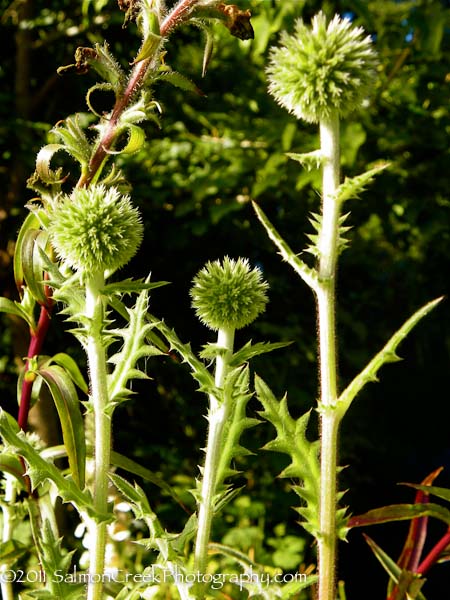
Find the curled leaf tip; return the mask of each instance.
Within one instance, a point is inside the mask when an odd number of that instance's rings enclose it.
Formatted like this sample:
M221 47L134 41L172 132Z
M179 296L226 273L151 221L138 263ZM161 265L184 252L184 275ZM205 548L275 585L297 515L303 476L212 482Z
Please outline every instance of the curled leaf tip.
M241 10L238 6L221 3L217 6L217 10L223 14L226 19L224 23L234 37L243 40L254 39L254 31L250 21L251 17L251 10Z

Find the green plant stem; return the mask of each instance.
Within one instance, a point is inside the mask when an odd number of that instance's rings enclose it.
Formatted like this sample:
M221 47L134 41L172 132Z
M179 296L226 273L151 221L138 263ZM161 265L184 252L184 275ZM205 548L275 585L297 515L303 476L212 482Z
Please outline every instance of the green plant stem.
M336 600L336 521L337 495L336 488L338 420L335 408L337 401L337 367L335 321L335 296L339 233L339 205L335 197L339 182L339 124L338 115L334 113L329 120L320 122L321 151L324 158L323 167L323 190L322 223L318 243L320 256L319 265L319 280L316 290L318 310L320 373L321 456L320 507L320 536L318 541L319 563L319 600Z
M98 272L88 279L86 283L86 316L90 321L87 343L87 351L91 390L91 400L94 413L94 466L93 489L94 507L99 514L107 514L108 482L108 474L110 465L111 445L111 418L107 412L108 398L106 354L102 338L102 332L104 324L104 307L100 291L104 285L104 278L103 273ZM103 587L102 578L104 569L106 538L106 522L89 521L90 553L89 582L87 600L101 600Z
M199 506L197 535L195 545L194 572L202 575L206 572L208 547L214 510L214 502L217 486L221 453L223 442L223 431L229 415L229 407L224 399L221 400L211 393L209 397L208 435ZM234 339L234 329L224 329L219 329L217 345L227 350L224 354L216 357L215 384L218 389L222 388L225 379L228 361L233 349ZM197 585L197 598L203 598L202 592L203 586Z
M6 473L5 476L5 490L2 505L3 520L2 529L2 542L4 543L12 540L14 513L13 505L14 505L16 498L16 484L12 476ZM13 582L5 580L2 575L8 571L8 564L0 564L0 584L1 596L3 600L14 600Z

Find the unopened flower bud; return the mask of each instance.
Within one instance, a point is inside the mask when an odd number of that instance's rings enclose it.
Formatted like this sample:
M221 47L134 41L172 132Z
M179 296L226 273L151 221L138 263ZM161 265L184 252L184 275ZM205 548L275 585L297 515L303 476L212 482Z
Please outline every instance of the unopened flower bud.
M348 19L341 19L337 14L328 25L324 13L319 13L313 19L311 28L307 27L301 19L296 22L294 34L282 33L280 46L272 49L270 63L267 70L269 81L269 91L281 105L296 116L309 122L317 122L327 118L335 111L343 117L360 106L368 91L374 78L377 59L370 36L365 35L362 28L353 26Z
M262 278L262 272L257 268L251 269L247 259L233 260L226 256L223 261L208 262L193 280L193 286L191 290L192 304L200 320L212 330L218 330L224 328L240 329L254 321L265 309L268 285Z
M128 196L122 196L115 187L107 188L101 185L92 185L88 188L74 189L70 196L66 195L59 198L51 209L49 233L52 244L60 258L74 269L86 273L102 270L114 270L124 265L135 255L143 236L143 227L138 210L133 207Z

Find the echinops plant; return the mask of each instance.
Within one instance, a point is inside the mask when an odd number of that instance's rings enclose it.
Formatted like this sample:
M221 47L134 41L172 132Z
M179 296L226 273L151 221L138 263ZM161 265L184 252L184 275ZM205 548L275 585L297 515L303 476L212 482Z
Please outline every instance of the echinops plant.
M307 154L289 153L289 157L309 168L320 168L322 172L321 207L310 219L315 231L309 237L312 243L305 249L317 259L312 268L288 246L259 206L254 205L257 215L282 256L313 291L317 305L319 370L320 393L317 408L320 418L320 444L310 444L305 436L307 414L295 423L290 417L285 398L279 405L264 382L257 382L258 396L264 407L263 416L275 426L278 437L266 447L290 454L292 462L281 474L285 477L296 477L304 483L293 487L306 505L298 509L306 528L318 541L318 600L336 600L336 548L338 538L345 539L348 528L347 510L337 506L344 492L338 492L338 436L340 423L356 395L367 382L375 380L378 369L385 363L398 360L396 347L417 322L432 310L441 299L434 300L416 312L391 339L382 350L344 391L338 389L337 335L336 328L336 288L339 254L349 245L346 238L348 213L343 213L344 203L358 197L375 176L389 165L380 164L360 175L341 182L340 163L340 119L361 108L374 84L378 59L371 39L363 30L337 15L329 22L322 12L313 17L311 28L299 19L292 34L282 33L279 46L273 48L267 70L270 92L279 104L300 119L319 126L320 148Z

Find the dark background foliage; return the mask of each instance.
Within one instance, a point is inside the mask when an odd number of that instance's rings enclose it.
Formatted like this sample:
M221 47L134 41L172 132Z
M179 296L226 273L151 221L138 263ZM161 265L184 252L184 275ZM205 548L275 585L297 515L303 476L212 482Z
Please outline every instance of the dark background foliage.
M154 292L151 308L197 348L213 338L194 318L189 299L190 280L207 259L244 256L262 268L271 288L269 310L252 328L242 332L238 340L294 341L288 348L255 361L254 367L280 397L287 389L292 412L295 416L314 406L317 390L314 302L308 289L280 259L254 216L249 200L257 200L289 242L299 252L307 246L308 212L318 210L318 177L285 158L285 151L304 152L317 147L317 129L300 123L277 106L266 90L265 67L270 46L276 43L281 29L291 30L296 17L308 19L319 10L347 15L372 35L380 55L379 77L370 104L342 124L342 161L344 175L356 175L381 158L392 163L360 200L351 201L351 245L340 262L338 319L341 387L345 386L406 318L426 301L448 292L450 246L449 155L449 2L434 0L362 1L242 0L238 5L252 8L256 40L242 43L217 29L215 51L205 78L201 79L203 37L198 30L180 29L167 46L166 63L196 81L206 96L195 96L160 84L154 93L163 110L160 130L152 123L146 124L147 142L143 151L119 163L132 187L133 198L142 210L146 227L145 243L130 268L137 277L148 274L173 283ZM0 73L1 229L0 272L3 294L15 298L11 265L15 236L32 195L25 186L39 148L49 140L48 129L73 112L87 112L84 96L95 76L56 76L56 67L71 63L75 48L106 39L124 66L132 60L139 46L133 27L122 29L122 16L113 0L57 1L30 0L2 2L3 55ZM450 312L447 300L413 332L399 350L404 362L383 368L380 383L370 385L355 402L342 428L342 488L350 488L345 498L354 514L388 503L412 501L412 492L395 484L404 481L418 482L438 466L446 467L437 484L450 484L449 388ZM139 393L119 411L115 425L115 448L162 474L181 489L189 487L196 475L205 433L205 404L183 366L169 358L148 363L151 382L135 388ZM275 480L284 463L284 457L261 452L239 466L253 512L247 509L246 522L260 525L263 514L268 537L281 525L289 533L302 535L290 506L294 501L283 480ZM348 597L383 598L385 578L356 529L341 550L341 577L346 580ZM1 402L14 413L16 368L25 352L27 338L16 323L2 317L0 364ZM407 524L382 526L369 532L394 558L400 551ZM67 349L82 360L81 352L63 332L62 323L57 316L45 352ZM168 526L178 528L182 514L150 488L150 494ZM428 598L438 598L449 577L438 564L424 590ZM273 434L269 426L262 425L247 435L247 445L257 451ZM97 94L98 107L107 111L110 98ZM237 525L243 520L230 509L226 522ZM217 525L216 540L224 536L226 523ZM431 530L437 540L440 525Z

